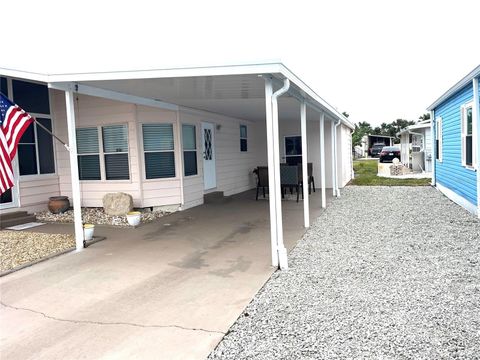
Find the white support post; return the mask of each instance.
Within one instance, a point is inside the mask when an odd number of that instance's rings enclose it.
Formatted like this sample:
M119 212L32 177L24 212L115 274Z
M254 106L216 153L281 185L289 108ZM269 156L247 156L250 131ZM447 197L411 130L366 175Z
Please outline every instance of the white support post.
M335 190L335 195L336 197L340 197L340 191L338 185L338 148L337 133L337 129L340 124L340 122L334 125L334 164L335 180L334 184ZM353 159L351 157L351 169L353 175Z
M333 196L336 196L336 160L335 153L336 141L335 135L336 137L336 130L335 125L333 119L331 122L331 164L332 184L332 190Z
M71 175L72 193L74 212L74 222L75 232L76 250L79 251L83 250L84 246L83 242L84 240L84 236L81 212L80 184L79 179L77 153L75 120L74 97L73 90L69 90L65 91L66 109L68 131L70 164Z
M321 204L322 208L326 208L326 196L325 173L325 149L324 128L325 114L321 111L320 118L320 159L321 165L320 163L321 177Z
M281 270L288 270L288 264L287 251L284 245L283 236L283 220L282 216L281 187L280 162L279 128L278 107L278 103L277 98L287 91L290 85L289 79L285 79L283 87L275 92L272 96L272 120L274 160L272 173L274 173L275 185L274 189L269 186L269 191L276 199L275 203L276 209L276 222L277 228L276 232L277 238L278 262Z
M434 186L436 185L436 154L436 131L435 116L434 111L433 109L430 113L431 127L430 126L431 132L431 143L432 149L431 154L432 160L431 164L432 168L432 176L431 185Z
M276 221L277 217L277 211L276 198L274 195L277 188L275 179L274 168L274 151L272 109L272 99L273 89L272 80L269 78L265 78L265 94L266 116L267 153L268 174L269 186L269 199L270 221L271 252L272 266L278 267L277 231L277 225Z
M474 125L473 126L474 135L473 139L475 139L474 147L473 151L476 151L476 157L477 187L477 215L480 219L480 107L479 100L480 102L479 89L479 79L474 77L472 81L473 91L473 101L472 116Z
M310 227L309 202L309 195L308 162L307 155L308 153L307 148L306 109L306 103L304 100L301 104L301 129L302 151L302 173L303 195L304 223L305 229Z

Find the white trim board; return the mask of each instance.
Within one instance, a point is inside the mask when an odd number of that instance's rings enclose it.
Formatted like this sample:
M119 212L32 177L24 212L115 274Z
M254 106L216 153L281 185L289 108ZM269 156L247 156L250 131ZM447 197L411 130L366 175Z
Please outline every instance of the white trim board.
M465 209L471 213L475 215L477 215L477 206L474 204L470 202L450 189L442 185L437 182L436 184L436 188L451 200Z

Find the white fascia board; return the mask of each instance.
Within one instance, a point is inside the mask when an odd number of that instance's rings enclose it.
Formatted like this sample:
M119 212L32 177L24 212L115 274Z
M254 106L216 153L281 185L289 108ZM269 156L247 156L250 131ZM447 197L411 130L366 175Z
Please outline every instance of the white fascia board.
M479 76L480 74L480 65L479 65L472 71L453 86L428 107L427 110L429 111L433 110L444 101L446 100L455 93L462 88L470 83L471 83L472 79Z
M281 63L266 63L264 64L236 65L226 66L195 67L187 68L156 69L150 70L119 71L111 72L82 73L62 74L53 74L49 75L49 82L68 82L91 81L114 80L145 79L165 78L188 77L214 76L231 75L265 74L268 73L278 73L281 69Z
M331 105L322 98L299 78L284 65L279 63L281 69L280 73L286 77L298 87L307 95L305 97L308 103L311 103L308 98L309 97L316 102L319 106L332 114L336 118L340 120L347 126L352 130L355 128L353 124L347 118Z
M175 111L179 109L178 105L173 104L157 100L122 93L81 84L71 83L48 83L48 87L56 90L69 91L74 90L75 92L80 94L104 98L117 101L130 103L158 108Z
M39 73L18 70L5 68L0 68L0 75L2 76L21 79L30 80L47 83L48 81L48 75Z

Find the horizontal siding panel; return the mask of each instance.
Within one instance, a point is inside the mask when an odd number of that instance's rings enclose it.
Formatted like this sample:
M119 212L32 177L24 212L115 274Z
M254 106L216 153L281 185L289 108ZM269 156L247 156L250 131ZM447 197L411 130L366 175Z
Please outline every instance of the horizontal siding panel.
M462 166L461 159L461 106L469 102L473 99L473 90L471 84L469 84L448 99L435 109L435 117L442 117L443 129L443 162L435 161L436 173L436 178L438 183L453 191L473 204L477 204L477 188L476 181L477 173Z

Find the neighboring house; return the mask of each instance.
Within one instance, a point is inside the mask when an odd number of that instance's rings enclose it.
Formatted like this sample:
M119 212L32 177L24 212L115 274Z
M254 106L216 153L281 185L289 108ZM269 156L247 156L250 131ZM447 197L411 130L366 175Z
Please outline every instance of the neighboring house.
M432 104L427 109L431 111L432 127L432 132L435 136L433 141L435 164L433 171L432 183L448 197L471 212L480 216L480 170L480 144L479 133L480 129L479 106L479 89L480 65L463 78Z
M368 134L363 136L361 143L361 147L360 148L356 147L355 152L360 155L360 154L366 157L371 155L371 148L372 148L374 144L382 143L386 146L393 146L394 137L382 135L374 135Z
M410 168L414 171L431 172L432 170L432 150L431 127L431 120L425 120L416 124L408 126L400 131L396 136L400 138L401 158L401 162L406 166Z
M313 163L313 173L317 188L332 188L335 195L352 177L351 133L354 127L344 116L322 99L281 63L266 64L101 73L46 75L0 68L1 91L67 143L72 144L72 133L76 135L76 157L38 126L31 126L21 139L14 167L18 184L1 197L0 209L3 213L21 210L36 211L45 209L49 196L68 195L73 205L77 196L83 207L100 207L105 193L124 192L132 195L135 207L173 207L181 210L202 204L206 193L217 191L227 196L255 188L256 180L253 171L256 166L269 165L277 172L280 162L297 163L305 160ZM281 205L274 199L270 200L271 214L281 218ZM278 99L278 107L272 94L283 87L289 90ZM84 233L77 229L77 238ZM272 238L279 234L272 231ZM271 226L282 226L272 222Z

